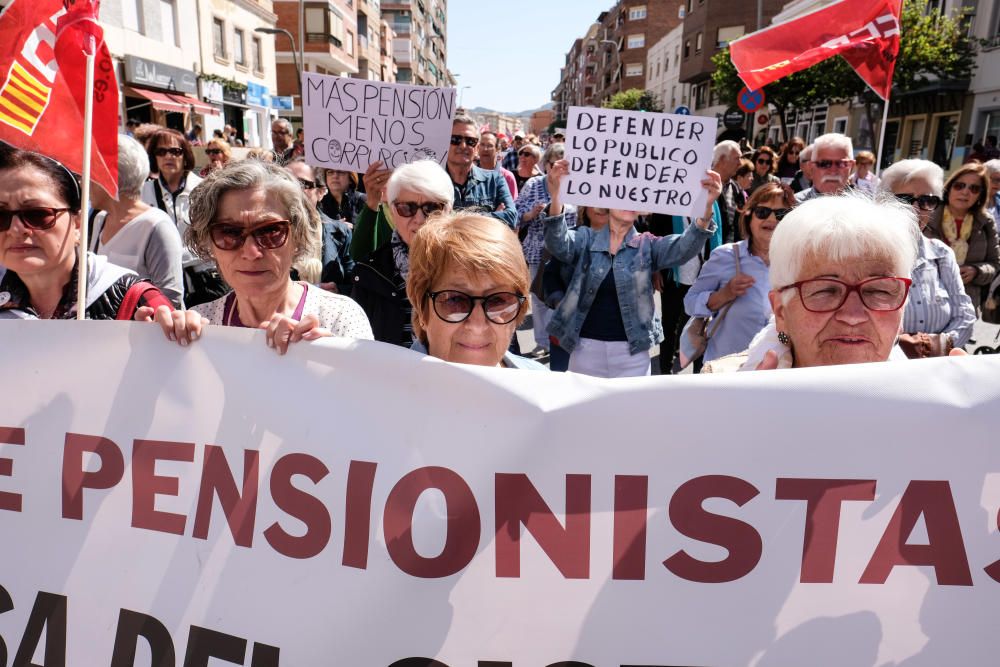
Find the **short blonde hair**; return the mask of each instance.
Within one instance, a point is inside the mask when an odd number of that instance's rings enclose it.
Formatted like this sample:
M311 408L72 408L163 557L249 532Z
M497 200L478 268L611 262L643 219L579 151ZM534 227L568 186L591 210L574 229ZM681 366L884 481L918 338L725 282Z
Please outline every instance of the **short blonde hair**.
M430 315L431 304L427 294L441 277L451 268L473 276L485 275L495 279L498 284L511 285L516 293L522 296L528 296L530 281L528 269L520 243L515 232L494 217L461 211L434 217L427 221L415 234L409 247L409 272L406 283L407 296L413 308L412 319L414 333L424 345L428 345L424 323ZM520 325L526 316L526 309L522 307L515 321L515 326Z
M206 150L212 148L216 148L220 149L225 157L225 162L228 162L232 158L231 146L227 141L217 138L212 138L205 146Z

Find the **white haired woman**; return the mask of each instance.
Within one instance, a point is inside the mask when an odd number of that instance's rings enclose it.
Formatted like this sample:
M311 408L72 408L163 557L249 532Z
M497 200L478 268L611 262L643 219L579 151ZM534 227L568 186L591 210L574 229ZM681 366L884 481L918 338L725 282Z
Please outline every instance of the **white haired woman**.
M440 165L430 160L419 160L400 166L390 173L381 162L374 162L365 173L367 200L355 223L350 250L355 263L352 297L361 305L370 320L376 340L406 347L413 344L412 307L407 295L406 283L409 272L409 245L418 229L435 213L451 211L455 195L451 179ZM382 208L383 199L389 204Z
M130 269L156 285L175 307L181 307L183 298L182 243L175 224L165 212L146 203L141 199L143 187L149 177L149 160L145 149L134 139L125 135L118 135L118 199L114 199L100 187L91 187L94 212L90 216L90 251L107 257L111 263Z
M901 330L903 314L919 243L919 233L913 208L885 195L877 199L852 193L807 200L787 215L773 233L770 246L770 300L775 319L752 341L747 355L720 359L710 371L726 370L746 358L739 370L819 366L884 361L888 360Z
M284 355L290 343L332 335L360 339L372 339L371 329L363 310L350 299L289 278L293 263L303 257L316 254L319 238L320 221L317 209L303 192L296 178L280 166L253 160L230 163L210 175L191 192L190 225L185 237L188 248L198 257L214 260L232 291L213 301L196 306L191 311L171 313L162 308L156 309L155 316L168 338L185 345L198 337L204 324L265 329L265 343Z
M899 338L900 348L911 358L945 355L953 348L960 348L968 342L977 318L971 298L966 294L954 252L941 240L921 236L917 257L911 276L913 282L903 315L903 332ZM918 159L906 159L895 163L882 173L881 187L894 195L901 201L912 206L922 232L943 201L944 173L941 167L931 161Z

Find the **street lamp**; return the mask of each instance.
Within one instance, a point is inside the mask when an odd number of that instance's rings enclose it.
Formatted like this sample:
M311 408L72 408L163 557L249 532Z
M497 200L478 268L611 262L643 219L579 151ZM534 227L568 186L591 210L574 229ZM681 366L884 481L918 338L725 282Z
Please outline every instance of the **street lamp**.
M459 107L464 108L463 104L464 94L464 90L468 89L472 87L471 85L461 86L459 97Z
M290 41L293 61L297 75L298 86L300 95L300 108L304 105L302 85L302 73L298 57L296 51L296 43L294 35L286 29L278 28L257 27L254 32L273 35L280 34L286 35Z

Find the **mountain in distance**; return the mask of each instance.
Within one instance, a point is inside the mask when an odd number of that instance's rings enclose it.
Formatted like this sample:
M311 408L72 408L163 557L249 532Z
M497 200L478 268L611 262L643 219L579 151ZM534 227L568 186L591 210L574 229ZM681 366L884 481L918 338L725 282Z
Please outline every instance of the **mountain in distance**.
M523 111L515 112L497 111L497 110L481 107L477 107L466 110L470 112L482 114L483 113L499 113L505 116L514 117L530 117L535 111L551 109L554 107L554 103L550 102L539 107Z

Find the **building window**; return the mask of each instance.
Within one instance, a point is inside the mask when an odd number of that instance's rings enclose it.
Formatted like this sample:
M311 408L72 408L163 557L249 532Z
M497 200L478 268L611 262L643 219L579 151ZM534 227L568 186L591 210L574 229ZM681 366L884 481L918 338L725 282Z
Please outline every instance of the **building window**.
M263 69L262 43L261 39L253 36L251 46L251 58L253 66L255 72L262 73Z
M629 20L641 20L647 18L647 9L646 5L637 5L629 8L629 12L628 16Z
M122 5L122 23L124 28L144 35L143 22L142 0L123 0Z
M350 31L346 31L345 48L346 52L353 57L355 51L354 42L355 35Z
M160 6L161 22L164 41L175 46L179 46L176 15L175 0L160 0Z
M217 18L213 18L213 52L215 57L221 59L227 59L226 43L225 36L225 23L223 19Z
M628 35L627 46L628 49L632 49L643 48L645 44L645 39L644 34L641 33L639 34Z
M741 25L737 26L719 27L717 35L717 48L722 49L727 47L729 43L741 37L745 34L745 27Z
M846 117L842 117L834 120L832 133L846 134L847 130L848 119Z
M696 54L702 52L703 40L703 33L699 32L696 36L695 51Z
M234 58L234 62L237 66L246 67L247 65L246 52L245 35L244 31L240 29L236 29L234 32L234 48L233 52Z
M626 65L626 77L639 77L643 76L643 64L639 63L630 63Z
M684 58L687 59L690 55L690 48L691 44L690 40L685 40L684 47Z

